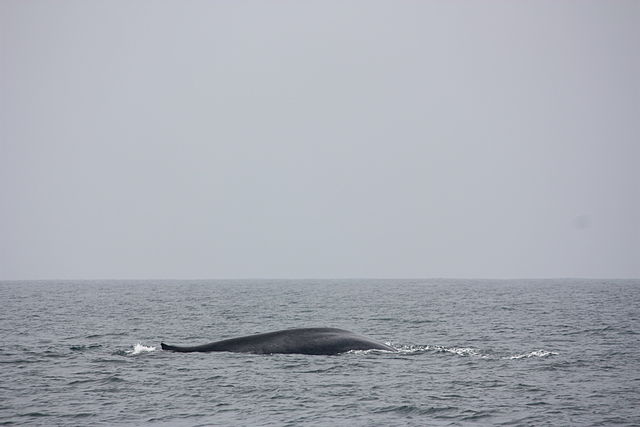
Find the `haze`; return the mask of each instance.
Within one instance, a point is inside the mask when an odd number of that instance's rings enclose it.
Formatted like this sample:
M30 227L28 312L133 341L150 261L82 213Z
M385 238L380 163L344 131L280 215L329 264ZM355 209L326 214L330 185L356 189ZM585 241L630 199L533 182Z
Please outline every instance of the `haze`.
M634 1L132 1L1 1L0 6L1 58L0 105L0 279L183 278L466 277L640 277L640 2Z

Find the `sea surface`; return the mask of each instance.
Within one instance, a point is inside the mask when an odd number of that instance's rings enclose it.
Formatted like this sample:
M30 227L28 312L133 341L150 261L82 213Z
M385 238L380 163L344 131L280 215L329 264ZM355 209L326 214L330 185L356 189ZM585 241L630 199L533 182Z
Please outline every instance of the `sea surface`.
M482 425L546 425L553 426L640 425L640 280L351 280L117 281L72 281L0 282L0 424L35 425L164 425L168 426L229 425L257 426ZM361 351L332 356L235 354L231 353L175 353L160 350L160 341L183 346L287 328L317 326L341 327L396 346L399 352Z

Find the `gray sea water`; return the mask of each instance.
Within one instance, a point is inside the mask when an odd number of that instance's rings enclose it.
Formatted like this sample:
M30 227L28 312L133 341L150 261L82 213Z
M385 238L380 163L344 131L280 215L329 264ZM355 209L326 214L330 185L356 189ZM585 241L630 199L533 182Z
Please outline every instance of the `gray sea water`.
M350 425L613 425L640 425L640 280L583 280L468 280L178 281L0 282L0 423L44 425ZM304 326L329 326L347 329L398 347L398 353L368 351L326 356L163 352L158 343L195 344L243 335Z

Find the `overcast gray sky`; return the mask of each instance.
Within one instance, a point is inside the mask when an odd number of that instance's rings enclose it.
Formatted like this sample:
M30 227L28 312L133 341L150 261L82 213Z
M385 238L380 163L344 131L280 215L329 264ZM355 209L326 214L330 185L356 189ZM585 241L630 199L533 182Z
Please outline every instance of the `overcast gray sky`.
M636 1L108 1L0 1L1 60L0 103L0 279L72 278L527 277L640 277L640 2Z

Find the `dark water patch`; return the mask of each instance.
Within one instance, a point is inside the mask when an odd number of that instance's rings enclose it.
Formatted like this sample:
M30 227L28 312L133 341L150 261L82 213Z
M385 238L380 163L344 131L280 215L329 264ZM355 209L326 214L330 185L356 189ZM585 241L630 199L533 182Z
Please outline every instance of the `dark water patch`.
M541 392L546 391L537 385L531 384L519 383L515 385L515 387L518 391L535 392Z
M74 345L69 347L70 350L73 351L81 352L82 351L98 349L104 347L100 344L89 344L85 345Z
M114 394L121 394L125 388L121 387L107 387L101 386L97 388L87 389L86 388L86 393L97 395L104 397L104 396Z
M466 410L461 413L459 417L460 421L477 421L492 417L495 415L495 411L480 411Z
M537 417L531 416L526 416L522 417L518 417L495 423L494 425L509 426L532 426L539 425L541 420Z
M118 376L112 376L102 379L102 383L108 384L115 383L119 383L124 382L126 381L122 378Z
M48 413L42 412L29 412L27 413L19 414L16 416L21 417L31 417L36 418L45 417L49 417L53 415Z
M331 366L314 369L309 370L305 370L299 371L302 373L310 374L327 373L337 371L344 371L345 367L338 365L333 365L335 366Z
M104 357L91 358L91 362L95 364L111 364L120 365L129 363L128 358L118 357L114 357L110 358ZM110 354L113 356L127 356L126 351L116 351Z
M91 379L80 379L71 381L66 384L71 385L80 385L89 383L93 383L97 381L99 381L93 378L89 378Z
M219 380L224 378L224 376L220 375L213 375L206 378L206 381L214 381Z
M92 339L109 337L128 336L130 332L112 332L110 333L96 334L92 334L84 336L85 339Z
M26 359L17 357L19 358L4 360L0 360L0 364L8 364L21 365L28 364L39 363L43 362L40 359L36 358L30 358Z
M549 403L545 401L535 401L533 402L529 402L525 404L528 406L534 406L549 405Z
M125 382L126 381L122 378L113 374L112 376L92 378L87 378L79 379L68 382L68 385L72 385L95 384L108 384Z
M408 324L417 325L428 324L437 323L437 321L436 320L426 319L414 319L416 320L411 320L407 322Z
M373 412L378 413L395 413L405 415L429 415L436 414L440 415L447 413L458 411L458 407L446 406L439 406L423 407L411 405L394 405L375 409L374 408Z
M601 326L603 327L590 328L575 330L564 332L563 335L570 336L580 335L589 336L598 336L609 333L614 331L614 328L610 326Z
M99 414L91 412L76 412L78 413L62 414L60 416L61 418L68 419L76 420L77 419L84 419L88 418L95 417Z

